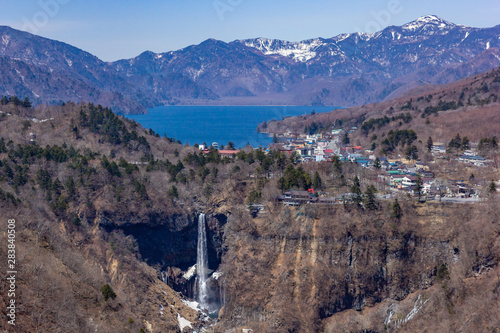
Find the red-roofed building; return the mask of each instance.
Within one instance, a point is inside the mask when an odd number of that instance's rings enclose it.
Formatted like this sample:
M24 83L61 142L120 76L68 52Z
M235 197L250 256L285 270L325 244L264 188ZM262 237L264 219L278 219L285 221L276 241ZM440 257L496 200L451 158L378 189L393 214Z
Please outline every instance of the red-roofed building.
M236 155L239 151L237 150L218 150L219 154L223 156L232 156ZM211 151L205 148L204 153L208 154Z
M219 150L219 154L221 154L223 156L231 156L235 155L240 151L236 150Z

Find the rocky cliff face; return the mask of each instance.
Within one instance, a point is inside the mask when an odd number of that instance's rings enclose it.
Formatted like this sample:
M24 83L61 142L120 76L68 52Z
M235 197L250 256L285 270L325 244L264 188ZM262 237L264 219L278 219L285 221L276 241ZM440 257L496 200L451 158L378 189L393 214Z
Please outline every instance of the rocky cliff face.
M432 208L405 207L405 217L401 220L395 220L383 214L368 215L351 210L335 209L321 212L311 208L291 209L285 208L262 219L240 221L240 226L230 226L227 234L228 251L223 260L227 287L224 314L220 327L221 331L245 327L261 332L295 332L340 331L356 332L366 331L379 332L395 329L405 330L409 327L425 327L425 318L433 317L435 309L441 301L457 307L447 315L441 314L445 319L464 323L459 314L468 307L458 301L467 291L467 279L480 273L477 266L497 267L499 253L475 252L484 246L498 249L497 235L489 235L482 241L474 241L486 232L480 228L489 229L495 222L494 211L479 213L482 208L459 207L447 208L437 206ZM494 209L491 202L482 209ZM463 214L464 219L457 220L458 214ZM416 317L418 324L409 324Z
M198 221L198 214L187 215L179 214L161 214L157 212L151 212L145 216L121 216L104 212L100 216L100 224L107 232L122 231L127 236L132 236L136 241L141 258L151 266L156 267L160 270L165 270L169 267L176 267L184 271L196 264L197 256L196 252L198 233L197 225ZM223 252L224 240L224 228L228 218L225 214L207 215L207 230L209 269L216 271L220 265Z

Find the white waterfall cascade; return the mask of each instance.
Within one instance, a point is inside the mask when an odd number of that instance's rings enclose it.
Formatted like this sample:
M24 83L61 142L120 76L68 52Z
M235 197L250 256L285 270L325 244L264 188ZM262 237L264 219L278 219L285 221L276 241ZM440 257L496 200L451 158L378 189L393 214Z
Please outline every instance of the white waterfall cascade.
M196 292L197 300L199 304L201 309L210 310L209 297L208 275L209 271L208 266L207 235L206 230L206 218L205 214L201 213L198 220L198 230L197 253L197 259L196 270L197 274L196 281Z
M164 283L168 285L168 279L169 277L167 272L166 271L162 271L161 274L161 278Z

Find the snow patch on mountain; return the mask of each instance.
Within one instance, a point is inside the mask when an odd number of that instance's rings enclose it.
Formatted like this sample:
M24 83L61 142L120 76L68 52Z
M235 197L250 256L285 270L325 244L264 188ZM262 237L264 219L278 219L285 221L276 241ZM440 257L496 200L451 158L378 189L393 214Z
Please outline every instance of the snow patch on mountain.
M377 38L381 36L382 32L373 33L369 33L359 32L357 34L360 40L365 41L365 42L375 38Z
M349 33L345 33L347 34L341 34L337 36L332 38L333 41L339 43L337 42L341 42L343 41L353 35Z
M459 44L462 43L466 38L467 40L467 37L471 34L469 33L471 32L467 31L464 37L460 42Z
M415 31L429 25L435 27L439 28L441 30L448 28L454 27L456 25L440 18L434 15L427 15L419 18L414 21L413 21L402 26L403 30Z
M297 62L305 62L313 58L318 54L315 51L318 47L324 44L320 39L315 39L299 42L291 42L267 39L263 38L259 38L252 40L248 40L242 41L245 46L257 49L266 55L270 55L274 54L292 58Z
M9 44L11 37L8 35L2 35L2 41L3 45L7 46Z
M197 69L191 67L186 69L186 71L189 75L190 78L194 81L195 81L204 73L205 69L205 65L203 64L202 63L201 68ZM224 72L223 74L221 70L221 75L225 76L224 75Z

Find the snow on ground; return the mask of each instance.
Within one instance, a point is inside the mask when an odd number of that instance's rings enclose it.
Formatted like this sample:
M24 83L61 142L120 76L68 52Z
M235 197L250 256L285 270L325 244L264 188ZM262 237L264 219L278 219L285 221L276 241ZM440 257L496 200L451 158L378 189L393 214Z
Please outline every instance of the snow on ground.
M298 62L305 62L313 58L317 55L315 51L319 46L323 45L320 39L315 39L306 41L298 42L292 42L272 40L272 39L259 38L253 41L246 41L245 44L246 46L255 48L267 55L273 54L277 54L282 56L294 58L293 59ZM281 47L276 47L275 42L280 42L282 43Z
M179 324L179 328L181 332L185 329L183 328L189 327L187 328L192 328L192 323L178 314L177 313L177 317Z
M195 274L196 270L196 265L194 265L188 269L186 273L185 272L183 276L184 278L184 279L188 280L192 278Z
M412 309L405 317L401 317L401 314L398 314L394 311L393 306L390 307L388 316L383 323L388 326L392 323L398 328L402 325L413 319L422 309L426 303L427 303L428 299L424 299L420 293Z
M197 310L195 311L200 311L199 304L199 303L195 301L190 301L182 299L184 300L182 300L183 304L184 304L192 309Z

